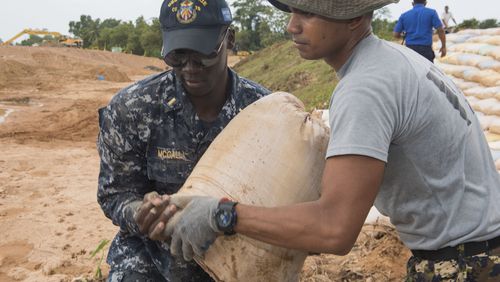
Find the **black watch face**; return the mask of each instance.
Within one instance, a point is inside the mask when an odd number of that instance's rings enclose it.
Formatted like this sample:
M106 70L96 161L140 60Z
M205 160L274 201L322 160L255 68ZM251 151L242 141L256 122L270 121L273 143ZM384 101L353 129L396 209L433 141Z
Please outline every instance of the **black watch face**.
M216 220L219 228L223 231L225 231L225 229L229 228L232 222L232 214L230 211L222 209L219 209L216 214Z

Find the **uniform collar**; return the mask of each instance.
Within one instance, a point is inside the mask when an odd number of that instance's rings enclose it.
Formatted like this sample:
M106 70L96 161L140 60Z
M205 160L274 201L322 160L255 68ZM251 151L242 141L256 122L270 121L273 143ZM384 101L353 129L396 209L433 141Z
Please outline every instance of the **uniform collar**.
M188 107L188 110L193 110L192 106L188 98L185 90L180 79L176 79L178 78L172 70L167 76L167 82L164 90L161 96L161 103L163 104L165 112L168 112ZM233 96L241 90L240 79L239 77L232 69L228 68L229 78L231 85L229 96L225 103L223 107L224 108L230 104L234 105L233 109L237 107L235 100Z
M420 4L415 4L413 8L415 9L416 8L426 7L424 6L426 5L422 4L418 3Z
M201 121L197 119L193 106L187 97L187 95L180 79L178 79L173 71L168 73L168 77L163 88L164 90L160 97L162 112L167 113L174 111L179 111L179 113L191 128L197 128L201 125ZM235 99L235 95L241 95L242 88L239 76L232 70L228 68L230 84L231 82L230 92L226 101L214 124L213 128L217 128L218 133L244 106L240 104L242 99ZM215 130L210 130L211 132Z

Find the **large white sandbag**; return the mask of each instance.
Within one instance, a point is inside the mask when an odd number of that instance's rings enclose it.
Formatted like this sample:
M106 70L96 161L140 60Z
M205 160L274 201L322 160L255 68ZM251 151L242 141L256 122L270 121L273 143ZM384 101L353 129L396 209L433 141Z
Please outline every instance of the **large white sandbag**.
M500 73L497 72L493 70L477 70L479 71L471 70L467 70L463 72L463 78L466 80L476 82L481 84L484 86L488 87L497 86L500 81Z
M492 152L500 152L500 141L489 141L488 146L489 144L489 147L493 150L497 150ZM497 159L500 160L500 158Z
M461 44L456 44L449 47L449 51L451 52L468 53L478 54L488 56L490 56L498 60L500 59L500 46L483 43L459 43Z
M469 35L465 42L476 43L484 43L494 45L500 45L500 35L485 35L473 36ZM465 35L462 35L462 37L465 37ZM461 43L465 41L460 42Z
M498 60L494 60L492 57L492 60L488 60L480 62L477 65L478 68L485 70L489 69L492 70L499 72L500 72L500 61ZM489 57L488 55L487 57Z
M456 33L460 34L464 34L483 35L500 35L500 28L490 28L488 29L465 29L458 32Z
M255 102L239 113L217 137L197 164L177 195L208 195L218 197L228 197L239 202L268 207L279 206L319 199L321 177L325 162L325 157L329 136L329 130L322 121L320 111L312 115L304 111L304 106L297 98L290 94L281 92L270 95ZM307 254L303 252L276 247L239 235L227 237L219 237L203 258L195 258L198 263L218 281L297 281Z
M464 77L464 73L467 72L478 72L480 71L477 67L460 65L448 64L444 63L436 62L436 66L442 70L445 73L461 79L465 79Z
M467 41L472 37L477 37L477 35L473 34L458 33L454 33L452 34L448 34L446 37L446 41L449 46L451 46L451 44L463 43Z
M500 71L500 62L489 56L477 55L479 54L464 53L450 52L447 56L438 59L440 62L448 64L460 65L471 66L476 67L480 69L486 70L488 69L496 71Z
M500 120L500 117L478 114L477 117L483 130L489 130L492 123L494 123L495 120L498 119Z
M475 82L472 82L466 81L460 78L450 75L450 77L455 84L462 90L466 90L467 89L476 87L480 87L481 85Z
M495 98L496 94L500 94L500 86L496 86L494 87L477 87L466 89L463 91L465 95L469 96L473 96L478 98L481 99Z
M500 136L500 115L498 116L494 116L490 121L488 130L493 133L495 134L499 134Z
M497 134L487 131L489 132L485 132L485 136L489 144L490 148L497 150L500 150L500 147L499 148L493 147L491 146L500 146L500 136L499 134Z
M491 115L500 116L500 101L494 98L490 98L488 99L480 100L480 101L476 103L475 108L473 105L473 109L481 112L485 114L486 115Z

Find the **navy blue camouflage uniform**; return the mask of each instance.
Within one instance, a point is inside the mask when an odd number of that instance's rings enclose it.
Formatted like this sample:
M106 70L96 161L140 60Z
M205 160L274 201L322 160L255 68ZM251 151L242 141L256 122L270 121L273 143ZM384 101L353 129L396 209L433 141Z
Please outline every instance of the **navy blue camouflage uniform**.
M212 279L195 263L172 257L165 243L151 240L141 234L133 216L133 210L128 204L134 201L142 201L145 194L156 190L160 195L176 193L183 184L200 158L214 139L237 113L248 105L271 92L251 81L240 77L229 68L230 94L215 122L208 124L198 118L192 105L189 101L181 82L171 70L145 79L121 91L113 98L108 106L99 110L99 120L100 130L97 145L101 160L98 188L98 201L106 216L121 228L113 241L108 254L107 261L111 267L109 281L121 281L123 276L131 273L142 274L154 281L206 281Z

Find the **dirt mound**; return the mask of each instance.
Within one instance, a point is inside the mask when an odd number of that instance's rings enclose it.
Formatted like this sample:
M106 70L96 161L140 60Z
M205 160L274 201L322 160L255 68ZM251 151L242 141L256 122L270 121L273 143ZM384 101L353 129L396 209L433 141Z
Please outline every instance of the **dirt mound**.
M14 60L0 60L0 88L4 87L9 83L14 81L18 81L20 78L29 76L33 74L31 67L27 65Z
M124 73L118 70L118 68L114 66L99 66L93 68L88 71L88 75L92 78L100 80L103 80L117 82L129 82L131 81L129 77Z
M343 257L331 255L310 256L306 261L302 274L301 281L311 282L314 281L385 281L389 282L396 281L403 281L406 273L406 262L410 256L409 250L402 244L394 228L386 225L374 225L366 224L363 228L352 251L347 255Z

